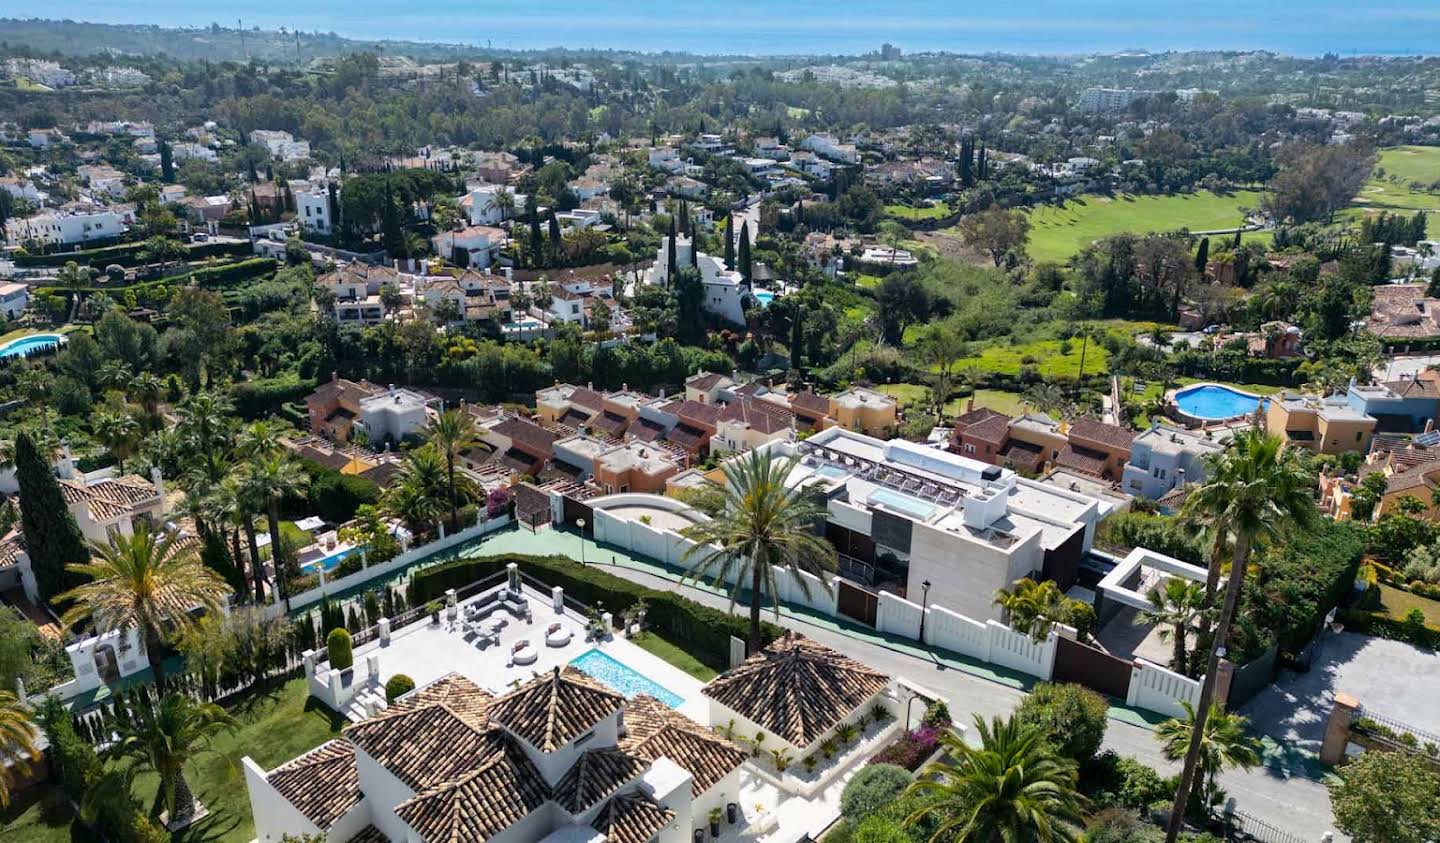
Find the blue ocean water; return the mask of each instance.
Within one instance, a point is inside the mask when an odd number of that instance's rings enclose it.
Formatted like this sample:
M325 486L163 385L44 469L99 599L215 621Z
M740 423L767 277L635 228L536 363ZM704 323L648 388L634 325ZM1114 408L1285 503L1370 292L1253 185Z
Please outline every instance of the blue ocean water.
M462 42L512 49L556 47L764 54L861 53L890 42L908 51L945 50L958 52L1077 53L1127 50L1268 49L1297 55L1434 53L1440 41L1440 2L1429 0L1213 0L1202 5L1171 0L1034 0L1013 4L962 3L957 0L727 0L722 3L676 3L671 0L489 0L461 3L450 0L310 0L304 3L258 0L237 4L198 0L51 0L43 4L0 0L0 16L62 18L110 23L204 26L217 22L233 28L240 17L245 26L331 32L354 38Z

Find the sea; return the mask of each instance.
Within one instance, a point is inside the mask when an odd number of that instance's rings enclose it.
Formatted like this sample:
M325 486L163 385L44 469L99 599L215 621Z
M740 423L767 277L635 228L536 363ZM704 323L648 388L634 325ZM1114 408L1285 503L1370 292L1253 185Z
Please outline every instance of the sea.
M1432 54L1440 51L1440 0L1209 0L1199 3L1170 0L1030 0L1002 3L955 0L575 0L303 0L248 0L238 3L207 0L0 0L0 17L29 17L168 26L237 25L329 32L358 39L391 39L472 44L504 49L591 48L709 54L804 55L865 53L890 43L906 51L997 52L1063 55L1136 50L1269 50L1299 56Z

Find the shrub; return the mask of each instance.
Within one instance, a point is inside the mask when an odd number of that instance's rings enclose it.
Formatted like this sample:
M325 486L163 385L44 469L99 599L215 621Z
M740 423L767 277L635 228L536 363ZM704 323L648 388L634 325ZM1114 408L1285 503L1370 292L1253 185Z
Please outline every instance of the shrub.
M1161 843L1164 839L1164 832L1158 827L1144 823L1135 812L1112 808L1097 812L1091 819L1087 826L1085 840L1089 843Z
M542 557L516 554L456 560L419 571L411 580L409 597L414 605L443 595L447 589L460 587L503 571L513 561L524 571L551 586L559 586L573 599L593 606L599 604L619 616L640 600L646 601L646 624L668 639L686 642L688 649L707 664L720 665L728 663L731 636L745 639L748 635L748 619L705 606L672 592L647 588L590 566L583 566L569 558L557 556ZM784 630L770 623L762 623L762 645L780 637Z
M277 413L283 404L302 400L314 390L314 382L291 375L283 377L255 379L237 384L232 390L237 414L246 419L254 419Z
M353 666L353 652L351 635L343 628L336 627L327 636L327 654L331 669L344 670Z
M1031 694L1024 699L1016 710L1015 716L1021 723L1039 728L1058 752L1077 761L1088 759L1098 752L1105 734L1109 705L1098 693L1077 684L1040 683L1034 687Z
M386 682L385 691L387 703L393 703L397 699L415 688L415 681L405 674L396 674Z
M917 770L934 752L939 742L940 730L929 726L922 726L917 729L906 733L885 748L873 758L873 763L892 764L911 771Z
M912 843L912 837L907 834L900 821L888 817L877 816L871 817L860 823L854 831L852 838L855 843Z
M1109 806L1135 811L1146 811L1150 805L1170 799L1174 792L1174 787L1154 769L1132 758L1119 756L1110 750L1082 763L1080 780L1084 788L1093 795L1093 801L1100 806Z
M921 725L933 729L945 729L952 725L953 721L946 703L942 700L936 700L928 706L922 718Z
M330 523L344 523L353 519L356 511L361 505L374 505L379 501L380 489L374 482L354 475L345 475L314 462L302 460L301 465L310 478L307 499L304 505L307 511L317 513Z
M910 774L900 766L882 763L874 763L858 771L843 790L841 801L841 814L852 822L860 822L892 802L912 781Z

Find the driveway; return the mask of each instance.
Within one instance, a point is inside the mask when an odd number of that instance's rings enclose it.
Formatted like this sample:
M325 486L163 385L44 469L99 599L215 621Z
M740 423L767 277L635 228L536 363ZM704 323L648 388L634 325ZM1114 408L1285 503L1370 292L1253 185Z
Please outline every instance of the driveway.
M1278 679L1242 709L1258 730L1291 747L1318 753L1335 693L1344 692L1356 697L1369 712L1404 723L1417 730L1440 736L1440 654L1421 650L1407 643L1349 633L1327 634L1308 674L1284 671Z

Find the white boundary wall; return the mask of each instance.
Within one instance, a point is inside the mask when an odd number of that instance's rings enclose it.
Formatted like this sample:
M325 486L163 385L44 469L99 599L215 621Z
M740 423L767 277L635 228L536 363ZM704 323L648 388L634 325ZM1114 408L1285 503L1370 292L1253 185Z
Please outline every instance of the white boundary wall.
M1132 672L1126 701L1127 705L1143 708L1173 717L1185 717L1185 712L1181 702L1189 703L1192 707L1198 704L1200 694L1201 680L1186 677L1143 659L1137 658Z

